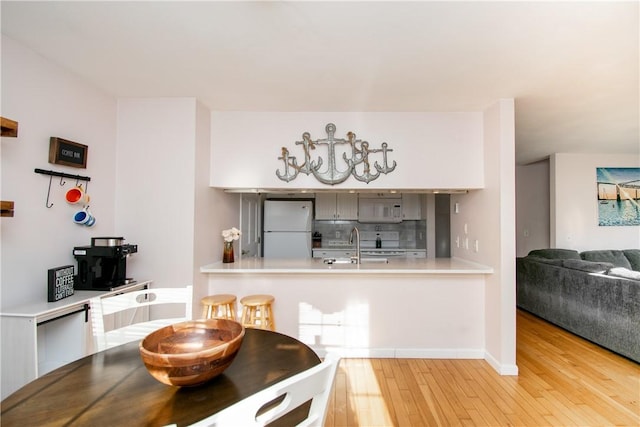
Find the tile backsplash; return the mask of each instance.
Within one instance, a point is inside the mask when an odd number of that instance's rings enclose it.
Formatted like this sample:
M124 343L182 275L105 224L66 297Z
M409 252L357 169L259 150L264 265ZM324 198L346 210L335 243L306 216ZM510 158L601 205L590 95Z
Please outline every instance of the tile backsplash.
M336 247L349 247L349 238L354 225L360 232L361 238L361 242L365 246L370 246L369 241L373 241L379 232L383 240L382 247L396 247L410 249L426 249L426 220L404 221L397 223L374 224L352 221L315 220L313 226L313 232L322 234L322 241L321 245L323 248Z

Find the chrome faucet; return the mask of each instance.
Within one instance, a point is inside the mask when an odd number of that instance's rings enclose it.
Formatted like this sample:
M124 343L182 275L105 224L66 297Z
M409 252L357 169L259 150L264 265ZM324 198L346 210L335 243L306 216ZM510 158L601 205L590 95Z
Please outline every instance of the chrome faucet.
M357 227L354 227L351 232L349 240L349 244L353 244L353 236L355 231L356 237L356 255L350 258L353 262L354 260L356 264L361 264L361 259L360 240L360 236L359 231Z

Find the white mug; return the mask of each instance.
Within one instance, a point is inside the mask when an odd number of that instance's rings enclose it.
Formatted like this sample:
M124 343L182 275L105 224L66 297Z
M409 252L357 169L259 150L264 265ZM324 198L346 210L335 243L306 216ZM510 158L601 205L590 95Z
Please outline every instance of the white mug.
M96 221L95 217L91 214L87 208L79 211L75 213L73 217L73 221L77 224L84 225L88 227L92 227Z

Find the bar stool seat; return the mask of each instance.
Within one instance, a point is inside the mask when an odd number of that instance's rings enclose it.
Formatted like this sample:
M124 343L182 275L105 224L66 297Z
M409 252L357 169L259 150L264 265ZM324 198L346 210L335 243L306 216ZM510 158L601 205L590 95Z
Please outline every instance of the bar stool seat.
M242 309L241 322L244 327L270 330L275 332L275 320L273 314L273 305L275 298L271 295L250 295L243 297L240 301L243 307Z
M212 318L220 318L232 320L236 320L236 301L237 299L235 295L227 294L217 294L204 297L200 300L203 307L203 318L207 319Z

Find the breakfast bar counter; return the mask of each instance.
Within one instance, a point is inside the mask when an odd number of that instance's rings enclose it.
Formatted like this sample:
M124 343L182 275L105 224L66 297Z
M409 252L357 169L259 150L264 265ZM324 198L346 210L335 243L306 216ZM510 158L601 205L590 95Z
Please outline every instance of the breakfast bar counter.
M232 263L214 263L201 267L201 272L207 279L206 286L194 286L195 301L204 296L215 294L232 294L237 296L239 312L241 297L253 294L268 294L274 296L275 302L273 306L276 330L296 338L311 347L322 356L329 349L348 357L485 358L485 328L489 313L485 313L485 300L490 292L489 278L494 274L493 268L456 258L420 259L390 258L388 263L381 262L347 263L326 264L321 258L301 260L252 259L238 259Z
M280 274L282 273L301 274L307 273L316 274L448 274L488 274L493 273L493 268L458 258L437 258L433 259L417 258L390 258L387 263L374 259L364 260L361 264L345 263L337 263L329 264L324 262L322 258L300 259L267 259L254 257L241 259L231 263L217 262L201 267L201 273L208 273L224 274L243 273Z

